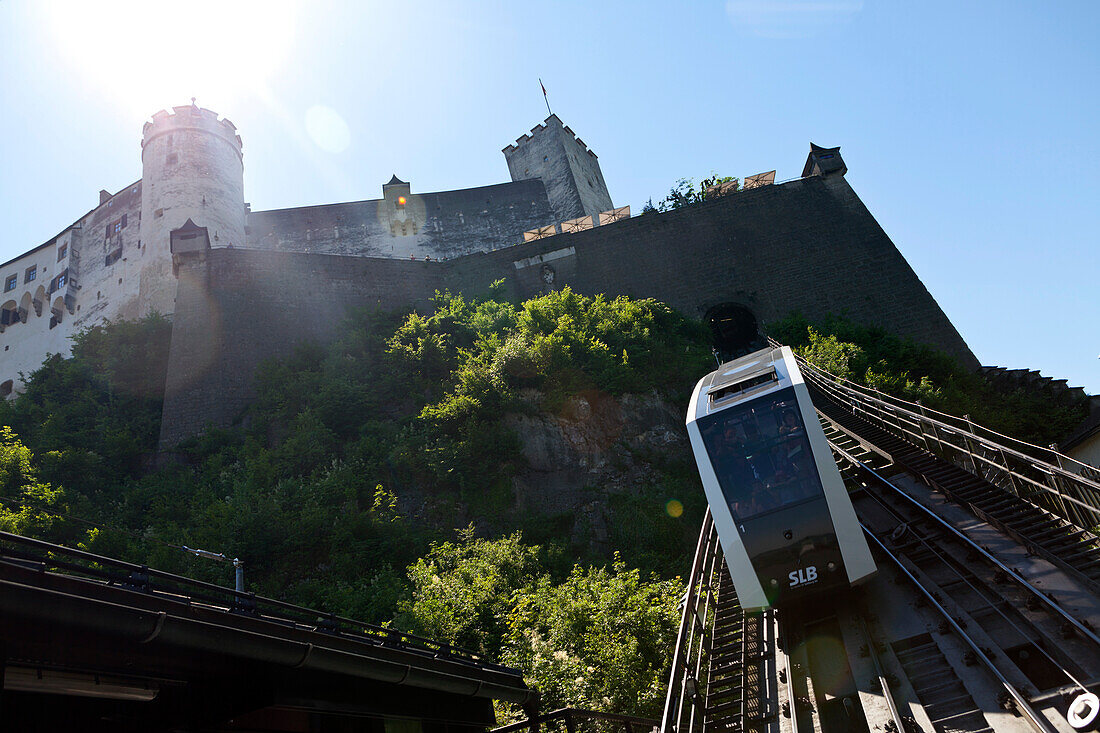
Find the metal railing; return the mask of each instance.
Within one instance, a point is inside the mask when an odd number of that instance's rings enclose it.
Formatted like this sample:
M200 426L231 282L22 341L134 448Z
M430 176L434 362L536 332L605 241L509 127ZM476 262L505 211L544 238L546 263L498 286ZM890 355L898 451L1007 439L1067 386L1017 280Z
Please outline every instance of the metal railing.
M0 532L0 562L43 572L54 573L198 607L246 616L276 623L282 626L331 634L375 646L399 649L436 659L444 659L485 669L517 674L518 670L496 664L476 653L409 633L364 622L205 582L96 554L6 532Z
M722 556L717 534L708 508L704 518L683 604L682 617L670 670L666 701L661 723L661 733L690 733L703 728L705 697L709 668L707 663L711 647L714 617L717 609L717 588L721 570Z
M857 416L956 465L1028 502L1045 509L1079 527L1095 531L1100 525L1100 471L1055 451L1014 439L975 423L965 415L961 418L924 407L920 402L909 402L836 376L796 356L805 379Z

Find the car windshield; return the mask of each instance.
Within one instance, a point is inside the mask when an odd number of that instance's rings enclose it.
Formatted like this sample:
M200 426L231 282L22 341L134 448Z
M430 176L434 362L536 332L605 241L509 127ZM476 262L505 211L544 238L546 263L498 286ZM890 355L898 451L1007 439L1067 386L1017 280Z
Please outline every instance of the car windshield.
M721 411L698 421L704 444L724 495L735 518L740 521L824 494L792 386L741 405Z

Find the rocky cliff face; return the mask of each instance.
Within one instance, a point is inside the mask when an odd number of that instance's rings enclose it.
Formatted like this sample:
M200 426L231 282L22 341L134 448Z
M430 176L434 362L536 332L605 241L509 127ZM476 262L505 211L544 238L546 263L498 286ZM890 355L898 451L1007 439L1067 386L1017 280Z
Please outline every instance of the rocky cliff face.
M612 525L616 520L615 498L650 493L665 476L665 466L690 458L682 410L655 395L624 395L617 397L592 390L569 398L559 411L508 415L505 422L520 438L525 464L514 477L515 513L573 517L570 540L597 550L608 550ZM538 394L529 394L530 402L537 402Z
M545 394L529 389L521 394L523 405L501 418L520 442L509 486L487 486L479 495L426 494L409 485L398 489L402 512L414 522L445 531L473 524L478 533L491 537L521 529L528 543L553 544L568 551L570 561L600 562L619 550L628 564L665 573L685 573L705 504L690 449L681 405L655 394L610 395L596 390L585 391L552 408L546 405Z

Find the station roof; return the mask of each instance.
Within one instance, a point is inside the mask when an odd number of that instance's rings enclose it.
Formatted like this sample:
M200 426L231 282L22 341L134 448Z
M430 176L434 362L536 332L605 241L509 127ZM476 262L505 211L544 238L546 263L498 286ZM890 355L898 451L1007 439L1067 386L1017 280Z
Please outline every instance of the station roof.
M266 730L264 721L301 719L303 727L316 717L428 719L471 730L493 726L492 699L531 706L539 694L526 686L518 670L499 665L476 654L413 635L10 534L0 533L0 642L5 652L8 683L4 689L6 719L77 724L83 731L175 728L226 731L245 721L248 730Z

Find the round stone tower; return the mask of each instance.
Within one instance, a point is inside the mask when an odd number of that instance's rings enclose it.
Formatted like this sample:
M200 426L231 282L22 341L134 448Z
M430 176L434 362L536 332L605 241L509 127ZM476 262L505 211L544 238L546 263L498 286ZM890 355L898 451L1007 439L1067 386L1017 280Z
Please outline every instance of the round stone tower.
M174 312L176 281L173 275L169 234L190 219L197 225L207 229L211 248L241 246L245 241L245 220L242 143L234 125L227 119L218 119L217 113L193 105L173 107L172 113L161 110L144 126L142 145L142 184L141 229L142 253L141 298L146 308L170 315Z

